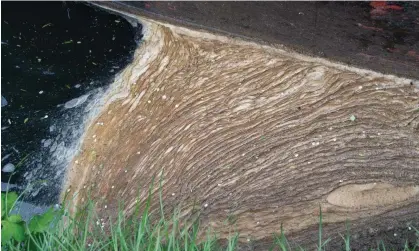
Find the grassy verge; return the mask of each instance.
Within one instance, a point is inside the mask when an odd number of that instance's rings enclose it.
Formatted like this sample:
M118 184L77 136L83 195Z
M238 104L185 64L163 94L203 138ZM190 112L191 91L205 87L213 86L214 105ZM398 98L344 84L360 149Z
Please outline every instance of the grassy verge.
M229 239L221 244L217 239L216 233L201 228L197 220L191 224L184 224L179 221L179 212L175 210L170 219L165 218L163 214L153 216L150 212L150 196L142 208L138 203L132 217L125 217L121 206L116 219L101 219L96 214L92 202L88 203L83 210L73 217L64 209L50 209L44 214L33 217L30 222L24 222L18 214L11 215L12 209L18 199L15 193L2 194L2 250L66 250L70 251L89 250L122 250L126 251L159 250L238 250L238 234L232 234ZM284 234L281 226L281 233L274 236L271 250L280 250L284 251L293 250ZM322 233L322 215L320 212L317 251L325 250L330 239L323 240ZM342 237L344 242L343 250L351 251L351 239L349 231ZM205 240L198 240L198 232L205 230L207 234ZM384 244L380 244L371 250L386 250ZM419 246L411 247L406 246L404 251L419 250ZM419 235L419 231L412 227L415 232ZM302 247L294 250L304 250Z

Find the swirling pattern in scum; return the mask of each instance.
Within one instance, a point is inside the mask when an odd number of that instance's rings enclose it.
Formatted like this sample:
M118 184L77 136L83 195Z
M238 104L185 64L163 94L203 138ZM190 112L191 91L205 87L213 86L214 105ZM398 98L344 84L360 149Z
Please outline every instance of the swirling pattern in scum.
M218 230L223 238L231 231L223 223L230 214L237 217L236 226L242 237L258 239L268 238L283 223L286 230L298 232L316 224L319 203L327 213L326 222L331 223L370 217L370 223L383 212L396 211L414 218L419 216L417 211L399 209L418 202L419 158L418 89L407 80L337 65L254 44L183 29L145 20L148 30L132 64L117 78L107 106L96 120L104 126L93 123L86 133L83 146L68 174L67 186L75 196L77 204L83 202L88 194L99 201L97 205L100 214L115 214L119 199L126 203L126 212L132 212L138 190L141 187L141 200L145 199L153 177L164 173L162 193L167 210L178 205L186 218L192 213L194 207L201 210L202 221ZM156 185L153 195L159 193Z

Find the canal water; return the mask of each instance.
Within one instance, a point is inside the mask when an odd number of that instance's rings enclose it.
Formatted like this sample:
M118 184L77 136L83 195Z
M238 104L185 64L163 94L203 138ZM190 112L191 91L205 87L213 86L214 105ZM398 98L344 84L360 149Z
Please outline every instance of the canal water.
M26 189L25 201L40 205L53 204L57 202L68 163L77 150L88 118L100 107L100 97L115 77L132 59L134 51L140 41L142 29L141 24L132 24L123 17L99 10L84 3L64 2L2 2L1 39L1 93L2 97L1 120L1 140L2 192L9 180L13 189L22 191Z

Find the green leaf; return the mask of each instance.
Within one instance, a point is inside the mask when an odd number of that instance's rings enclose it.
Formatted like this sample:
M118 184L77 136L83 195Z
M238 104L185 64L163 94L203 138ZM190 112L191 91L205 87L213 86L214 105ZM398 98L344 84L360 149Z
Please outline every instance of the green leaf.
M69 40L62 43L63 44L68 44L73 43L73 40Z
M13 223L19 223L23 221L22 217L21 216L21 215L14 214L16 215L12 215L7 218L7 220Z
M24 227L22 223L14 223L7 220L5 220L1 222L2 227L1 232L1 239L2 243L6 242L13 238L15 240L19 242L24 241L25 239L25 231Z
M43 214L34 216L29 223L29 229L31 233L37 233L45 231L50 225L53 219L55 218L56 214L56 213L52 207L49 210Z
M7 194L3 193L2 194L2 201L3 203L3 198L4 196L4 201L5 207L4 214L6 214L7 216L8 213L12 208L18 198L18 196L16 192L8 192ZM3 211L2 214L3 215Z
M5 201L6 195L5 193L1 193L1 215L3 216L1 216L3 220L4 215L5 217L6 211L6 206Z

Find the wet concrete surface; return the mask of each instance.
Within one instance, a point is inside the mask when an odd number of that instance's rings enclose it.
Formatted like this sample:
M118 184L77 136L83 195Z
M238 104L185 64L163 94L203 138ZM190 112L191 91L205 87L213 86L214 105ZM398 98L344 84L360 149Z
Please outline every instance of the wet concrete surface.
M161 191L156 187L152 192L151 213L161 209L156 196L161 195L166 213L171 216L170 208L178 208L186 218L199 210L201 226L210 226L223 240L233 231L240 232L240 242L261 245L272 243L272 233L278 233L281 223L294 240L312 251L316 243L319 209L321 204L324 217L325 238L337 236L334 250L339 250L341 242L338 233L345 233L345 221L349 220L354 227L352 233L360 236L356 242L365 247L374 245L376 237L369 233L390 228L398 237L391 240L401 246L408 237L406 219L416 223L419 215L417 206L419 190L416 186L419 147L417 107L419 82L352 68L259 44L161 22L139 15L138 19L146 28L142 45L136 52L133 62L122 72L110 102L87 131L80 151L71 164L65 193L76 205L82 205L89 196L97 201L95 206L101 218L116 217L118 201L124 201L126 215L131 214L139 191L139 199L146 200L153 177L159 179L164 172ZM234 226L224 224L230 216L235 218ZM258 250L267 250L270 246L259 246ZM399 191L408 191L402 197ZM352 184L365 184L361 188Z
M366 68L381 72L410 77L419 78L419 15L419 2L378 2L374 3L366 2L132 2L122 1L116 2L97 3L126 11L167 21L174 24L204 29L219 33L228 33L245 38L271 44L282 44L296 51L341 62L362 68Z

